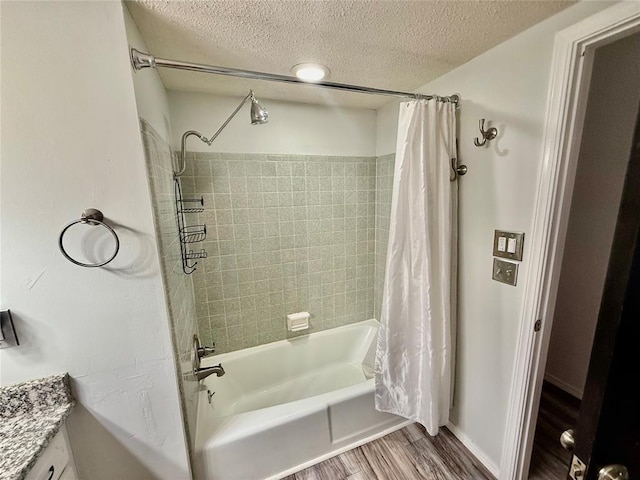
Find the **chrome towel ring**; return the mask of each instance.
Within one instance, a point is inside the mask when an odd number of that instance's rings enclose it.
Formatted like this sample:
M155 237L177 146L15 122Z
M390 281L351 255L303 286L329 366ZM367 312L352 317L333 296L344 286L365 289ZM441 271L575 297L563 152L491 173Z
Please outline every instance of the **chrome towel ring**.
M66 259L75 264L84 267L100 267L105 265L112 261L116 256L119 250L120 244L119 239L113 228L103 222L104 218L102 212L96 209L87 209L82 214L80 219L71 222L63 228L60 234L58 243L60 251ZM63 243L63 237L69 228L78 223L87 224L93 226L100 225L106 228L112 235L115 241L115 249L111 257L104 261L99 263L90 264L77 261L68 254L64 248Z

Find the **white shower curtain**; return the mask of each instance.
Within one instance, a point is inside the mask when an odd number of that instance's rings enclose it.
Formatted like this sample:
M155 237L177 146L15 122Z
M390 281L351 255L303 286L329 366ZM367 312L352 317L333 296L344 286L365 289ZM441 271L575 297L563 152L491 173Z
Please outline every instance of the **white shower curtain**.
M455 157L455 108L453 104L433 99L402 103L400 107L392 201L381 316L381 327L377 345L375 369L375 404L377 410L392 413L421 423L431 435L437 435L439 427L448 423L452 394L454 359L457 251L457 181L450 181L451 159Z

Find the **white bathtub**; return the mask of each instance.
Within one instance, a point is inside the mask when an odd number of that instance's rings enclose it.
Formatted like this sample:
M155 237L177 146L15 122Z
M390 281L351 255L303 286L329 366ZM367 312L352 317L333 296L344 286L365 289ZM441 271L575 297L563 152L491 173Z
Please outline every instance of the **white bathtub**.
M203 367L221 363L227 373L222 377L211 376L204 380L200 394L196 438L196 467L199 480L257 480L282 477L412 423L398 416L377 412L374 408L374 385L372 375L378 324L374 319L292 339L203 359ZM215 393L210 405L207 398L207 389Z

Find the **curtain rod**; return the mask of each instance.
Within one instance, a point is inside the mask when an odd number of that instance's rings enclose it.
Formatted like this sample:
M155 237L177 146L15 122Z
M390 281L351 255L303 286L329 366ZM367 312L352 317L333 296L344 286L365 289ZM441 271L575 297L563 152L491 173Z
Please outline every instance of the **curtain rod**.
M338 90L398 97L410 97L416 99L437 99L452 103L459 108L460 99L459 95L443 96L404 92L331 82L306 82L294 77L276 74L260 72L208 65L185 62L167 59L157 58L152 55L140 51L134 48L130 48L131 63L136 71L146 68L156 68L161 67L205 73L239 77L251 79L281 82L328 88Z

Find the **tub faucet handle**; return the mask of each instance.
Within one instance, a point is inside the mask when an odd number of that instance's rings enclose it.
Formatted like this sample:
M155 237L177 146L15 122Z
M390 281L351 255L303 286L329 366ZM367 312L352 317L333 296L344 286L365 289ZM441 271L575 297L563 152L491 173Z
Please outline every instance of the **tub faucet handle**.
M211 347L205 346L201 346L197 348L197 354L199 358L202 358L211 355L215 353L216 349L215 342Z

